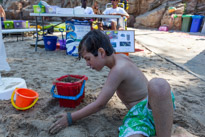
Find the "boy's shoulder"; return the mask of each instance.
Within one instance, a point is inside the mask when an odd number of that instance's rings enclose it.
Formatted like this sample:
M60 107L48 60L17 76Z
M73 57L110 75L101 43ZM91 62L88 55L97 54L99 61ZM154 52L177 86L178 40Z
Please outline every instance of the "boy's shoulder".
M120 71L124 71L125 68L130 67L131 63L132 65L133 63L130 58L123 54L116 54L114 55L115 57L115 67L114 68Z

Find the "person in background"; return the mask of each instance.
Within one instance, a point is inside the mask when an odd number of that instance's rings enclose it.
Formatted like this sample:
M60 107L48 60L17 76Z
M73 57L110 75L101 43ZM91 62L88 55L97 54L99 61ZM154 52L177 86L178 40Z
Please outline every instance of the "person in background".
M103 14L108 15L119 15L123 17L126 16L124 17L129 18L129 14L123 9L124 8L118 7L119 0L111 0L112 6L111 8L106 8L104 12L103 10ZM99 28L101 29L99 30L103 30L103 27L102 26L105 26L112 29L113 30L117 30L117 25L119 30L123 30L123 19L122 17L119 21L119 24L117 24L117 19L109 19L105 21L103 21L101 26Z
M95 14L99 15L103 13L99 10L98 4L99 3L95 0L93 5L92 8L94 12L94 14ZM92 24L93 25L93 29L98 29L98 26L101 26L98 24L101 24L102 20L102 18L94 18L94 20Z
M159 78L154 78L149 81L147 79L140 69L137 66L130 58L122 54L115 54L115 51L112 46L109 38L106 34L99 30L92 30L84 36L79 45L78 51L79 55L79 59L83 58L86 62L86 65L93 69L97 71L101 71L104 67L108 67L110 70L107 79L102 88L100 93L95 101L80 109L74 112L70 113L63 113L57 116L59 119L50 126L49 132L53 134L58 132L64 128L73 124L71 123L91 115L103 109L111 98L116 93L119 98L125 105L129 111L123 120L123 125L119 127L119 137L143 137L148 136L167 137L171 137L172 126L173 122L174 96L172 92L169 83L165 79Z
M0 13L1 21L6 21L6 14L2 6L0 4Z
M94 1L94 3L92 7L92 8L94 12L94 14L102 14L100 10L99 11L98 2L96 1Z
M87 7L87 0L81 0L81 6L74 7L77 8L84 8L84 14L94 14L93 9L91 7Z

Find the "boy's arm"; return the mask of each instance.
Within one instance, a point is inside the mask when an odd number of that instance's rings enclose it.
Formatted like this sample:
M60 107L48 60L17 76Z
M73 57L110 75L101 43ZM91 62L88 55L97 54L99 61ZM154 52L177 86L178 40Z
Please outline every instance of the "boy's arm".
M122 77L118 77L121 75L116 73L117 70L111 70L106 81L104 85L95 102L94 102L90 104L78 111L74 112L71 114L73 122L74 121L76 121L80 119L90 115L102 109L107 103L114 94L120 84L122 80Z
M119 70L112 69L109 74L104 86L103 87L100 93L95 102L92 102L92 103L77 111L72 113L71 114L72 121L76 121L80 119L90 115L102 109L107 103L114 94L118 87L122 81L123 77L121 77L121 74L117 71ZM51 133L55 133L64 128L67 126L68 126L67 118L67 114L65 113L63 114L61 114L61 116L62 118L57 121L50 127L49 132Z

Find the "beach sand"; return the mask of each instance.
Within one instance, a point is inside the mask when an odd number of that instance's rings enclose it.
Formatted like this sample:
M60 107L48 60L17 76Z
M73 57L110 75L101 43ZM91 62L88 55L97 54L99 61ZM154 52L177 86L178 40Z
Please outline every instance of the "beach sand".
M5 45L9 64L11 68L11 71L2 73L2 77L16 77L23 78L26 82L28 88L34 90L39 93L39 99L33 108L25 111L19 111L14 108L9 100L0 101L0 136L17 137L47 137L51 136L60 137L118 137L118 127L122 124L122 120L128 111L115 94L104 109L88 117L75 122L73 125L62 130L58 133L54 135L50 135L48 132L49 127L55 120L54 116L62 113L63 112L72 112L77 110L96 100L97 97L107 77L109 70L104 67L102 71L98 72L87 67L84 60L78 60L74 57L66 55L65 51L60 50L52 51L47 51L43 48L38 48L38 52L35 52L34 47L30 46L31 41L33 41L32 37L28 37L21 41L16 42L16 38L5 38ZM149 80L155 77L161 77L167 79L171 86L176 98L176 109L174 113L174 123L172 133L172 137L205 137L205 110L204 112L205 104L205 83L187 72L158 56L152 52L147 50L141 45L136 43L137 48L144 49L142 52L130 53L130 57L137 66L139 67ZM82 103L75 108L66 108L60 107L58 99L52 98L50 91L55 79L68 74L85 75L89 78L85 86L85 97Z

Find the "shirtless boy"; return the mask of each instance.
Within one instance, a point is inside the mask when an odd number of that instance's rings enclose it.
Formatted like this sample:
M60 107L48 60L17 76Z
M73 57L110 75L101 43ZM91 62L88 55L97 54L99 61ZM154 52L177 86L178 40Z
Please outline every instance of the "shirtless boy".
M64 113L58 117L62 117L52 125L49 129L50 133L55 133L76 121L80 119L88 116L99 111L104 107L114 94L116 92L118 96L126 106L129 110L123 121L123 125L119 129L119 136L122 137L128 137L126 136L136 137L153 136L157 135L157 137L170 137L173 120L173 104L171 96L170 87L168 83L163 79L159 78L155 78L149 81L148 81L144 75L128 57L124 55L118 54L114 54L114 50L111 45L108 36L107 36L99 30L93 30L86 34L80 43L79 48L79 59L84 58L88 66L92 69L99 71L105 66L110 69L107 79L103 87L96 100L83 108L70 114Z

